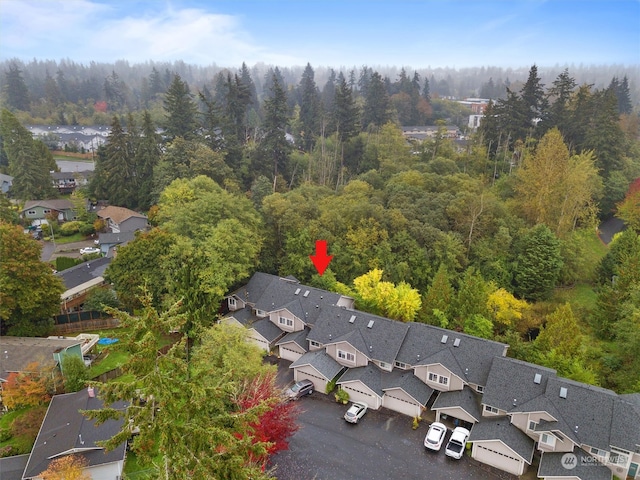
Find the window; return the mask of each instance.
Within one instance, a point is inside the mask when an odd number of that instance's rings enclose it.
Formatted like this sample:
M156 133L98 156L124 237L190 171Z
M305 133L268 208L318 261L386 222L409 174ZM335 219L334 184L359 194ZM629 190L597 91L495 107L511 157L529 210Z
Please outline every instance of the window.
M544 433L540 436L540 443L541 443L548 446L554 447L556 438L552 434Z
M36 211L34 210L28 210L27 213L29 215L35 215L36 213Z
M590 452L591 453L597 456L604 457L606 456L606 452L597 448L593 447L591 447Z
M535 421L529 421L529 424L528 429L534 431L537 424Z
M320 347L320 343L318 342L309 340L311 341L309 341L310 347Z
M380 367L381 368L386 369L388 368L388 364L385 363L385 362L381 362L379 363Z
M485 405L484 410L487 412L495 414L498 414L499 412L497 408L487 405Z
M402 369L406 369L407 368L407 364L403 363L404 362L395 361L395 366Z
M438 383L442 385L448 385L448 382L449 378L445 376L442 376L432 372L428 372L428 380L431 382Z
M262 318L266 316L266 312L262 310L258 309L256 309L256 316Z
M476 387L476 391L480 393L483 393L484 391L484 387L480 385L477 385Z
M236 299L234 298L229 298L228 301L229 307L235 308L236 306Z
M43 212L44 214L48 214L52 212L51 211L50 209L44 209Z
M340 359L353 363L355 363L355 355L352 353L337 349L337 357Z
M293 319L288 318L284 317L279 317L279 323L288 327L293 327L294 324Z

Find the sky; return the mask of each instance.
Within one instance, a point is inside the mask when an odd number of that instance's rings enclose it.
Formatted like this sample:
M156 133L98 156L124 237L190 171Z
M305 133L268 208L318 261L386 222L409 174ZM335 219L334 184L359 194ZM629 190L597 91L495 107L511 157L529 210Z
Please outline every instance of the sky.
M79 63L127 61L131 63L176 61L203 66L238 67L244 62L250 66L260 63L285 67L312 65L339 68L387 66L421 68L493 66L507 68L565 65L640 65L640 0L0 0L0 59L53 60L69 59Z

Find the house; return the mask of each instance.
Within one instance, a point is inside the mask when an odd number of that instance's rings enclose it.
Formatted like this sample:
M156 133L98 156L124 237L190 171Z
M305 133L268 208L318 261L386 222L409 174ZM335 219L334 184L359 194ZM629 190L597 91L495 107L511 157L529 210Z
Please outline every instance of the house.
M71 221L77 218L74 205L69 199L52 199L50 200L31 200L26 202L24 207L21 212L21 217L31 222L32 225L39 225L47 222L47 218L55 218L60 222Z
M610 478L614 474L622 479L626 476L637 478L640 461L640 394L628 395L618 395L613 391L559 377L554 370L509 358L495 358L490 373L482 399L483 417L479 424L485 423L487 419L506 421L534 442L541 456L539 471L549 473L548 478L558 478L557 471L558 453L571 454L580 459L584 451L591 456L591 464L604 466L609 470L602 476L589 476L584 478ZM502 455L483 452L478 460L507 469L511 468ZM505 437L496 436L492 441L500 441L508 445L513 433L505 429L501 432ZM476 438L474 427L470 441L487 442ZM589 475L603 470L594 468Z
M98 442L110 439L121 430L124 419L115 420L109 419L97 426L94 420L89 419L80 412L87 410L98 410L104 408L104 404L97 396L92 387L77 392L54 396L51 401L23 473L22 480L37 479L41 473L47 469L52 460L73 454L82 455L87 462L84 472L94 480L115 480L121 478L126 454L126 441L111 451L107 451L102 447L98 446ZM118 402L109 407L123 411L127 406L125 402Z
M68 313L81 310L82 305L86 299L89 292L95 288L99 288L105 285L104 272L111 261L111 257L102 257L100 258L88 261L56 273L55 275L61 278L65 287L65 291L61 294L60 305L61 313Z
M96 212L97 216L103 219L106 223L108 228L112 233L133 232L139 230L143 230L147 228L147 217L144 215L123 207L112 206L108 206L101 209Z
M62 359L68 355L74 355L82 360L82 345L86 342L84 338L71 339L54 337L50 338L1 336L0 341L0 392L3 384L7 381L11 373L27 373L30 365L37 361L38 367L53 374L61 367Z
M78 187L87 185L90 177L92 176L93 172L89 170L85 171L79 172L50 172L54 188L61 194L68 194L73 192Z
M98 233L98 243L102 254L107 257L113 257L117 248L120 246L124 246L135 238L135 232L131 231L124 231L126 232L114 233L108 232L106 233Z
M334 382L355 401L364 401L373 409L384 407L411 416L417 416L428 407L435 412L437 420L446 418L455 424L471 428L471 455L475 460L516 476L522 475L533 462L534 456L540 457L539 476L544 479L575 478L584 480L617 477L640 478L640 394L618 395L611 391L558 377L555 370L506 357L508 345L421 323L403 323L356 310L353 298L300 284L295 278L255 273L246 285L226 296L223 306L224 322L245 326L249 330L250 339L266 351L276 352L283 358L290 360L295 380L310 379L318 392L324 392L329 382ZM578 461L583 465L562 476L562 470ZM595 466L592 470L585 469L588 461Z
M5 174L0 173L0 193L6 194L8 192L12 185L13 179L13 177Z
M104 126L100 125L96 126L62 125L25 125L35 139L40 139L49 144L53 142L57 149L71 148L79 151L94 152L107 141L111 131L109 126Z
M454 139L460 137L460 129L455 125L447 125L443 127L437 126L402 126L402 132L405 138L421 141L428 139L434 139L442 131L445 138L449 138Z

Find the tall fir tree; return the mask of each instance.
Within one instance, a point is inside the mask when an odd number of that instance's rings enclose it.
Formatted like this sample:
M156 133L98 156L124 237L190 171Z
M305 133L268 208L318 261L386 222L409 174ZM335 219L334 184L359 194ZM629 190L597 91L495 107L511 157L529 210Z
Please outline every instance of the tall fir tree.
M372 74L365 101L362 117L362 121L363 127L367 128L371 125L376 127L380 127L386 123L391 119L390 104L389 97L383 80L381 76L377 71Z
M320 110L321 104L319 91L314 78L314 71L309 62L304 70L299 84L300 96L300 112L299 116L300 124L300 131L298 140L305 150L310 152L320 131L320 118L321 120Z
M274 73L271 80L271 90L269 98L265 100L264 104L265 118L263 126L263 133L260 145L260 150L262 155L262 159L265 165L272 165L272 176L274 184L274 191L277 187L277 180L279 175L283 176L287 173L288 161L292 146L286 137L289 120L286 93L277 75Z
M5 77L4 88L3 92L7 105L13 109L25 111L29 110L30 101L28 89L21 70L16 62L10 62L8 71L4 72Z
M357 135L359 130L358 121L359 112L352 91L341 72L340 73L334 99L333 113L333 118L331 123L332 131L336 132L340 141L347 141L351 138Z
M165 116L165 133L168 140L172 140L177 137L181 137L187 139L191 139L197 136L197 107L194 100L187 83L180 78L176 73L165 95L164 102Z

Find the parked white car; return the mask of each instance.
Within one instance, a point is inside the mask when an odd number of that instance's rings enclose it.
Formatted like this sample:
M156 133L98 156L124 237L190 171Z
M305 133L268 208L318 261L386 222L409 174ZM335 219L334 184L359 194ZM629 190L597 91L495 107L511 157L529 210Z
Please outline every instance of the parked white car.
M80 254L82 255L97 254L101 253L101 252L100 248L92 247L85 247L80 249Z
M439 451L444 441L446 435L447 429L445 425L439 422L433 422L430 426L424 441L424 446L430 450Z
M344 415L344 419L348 422L356 424L364 415L368 409L368 405L364 402L354 402Z
M453 432L449 441L446 446L445 450L445 454L450 457L457 459L461 458L464 452L467 440L471 432L467 429L462 427L456 427Z

